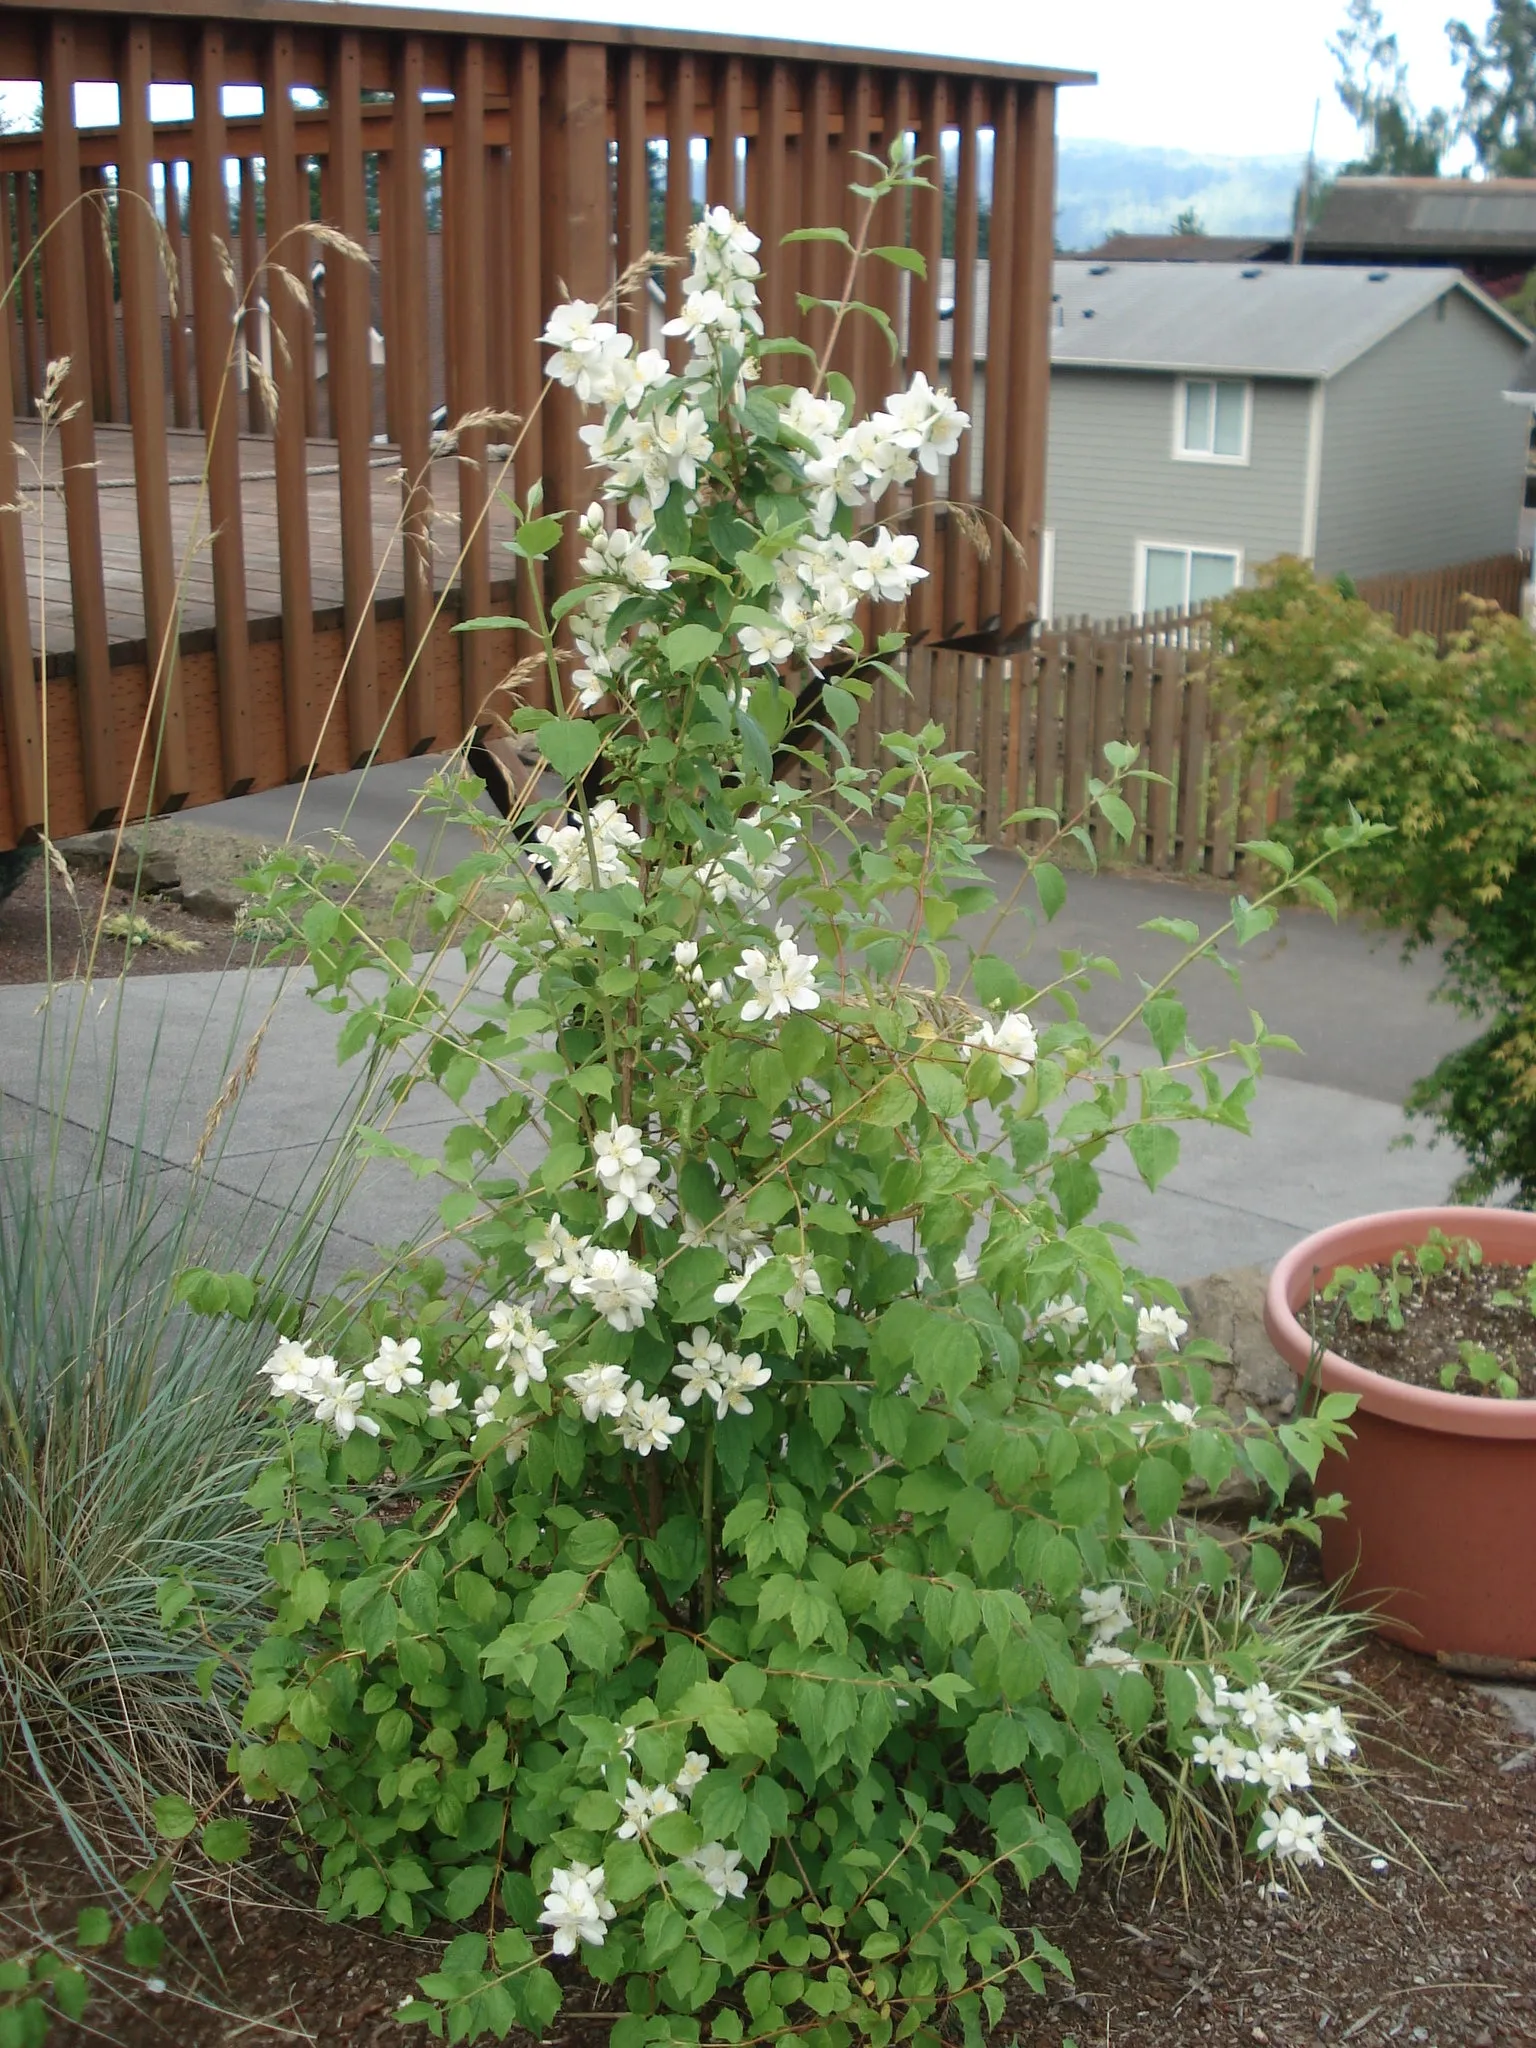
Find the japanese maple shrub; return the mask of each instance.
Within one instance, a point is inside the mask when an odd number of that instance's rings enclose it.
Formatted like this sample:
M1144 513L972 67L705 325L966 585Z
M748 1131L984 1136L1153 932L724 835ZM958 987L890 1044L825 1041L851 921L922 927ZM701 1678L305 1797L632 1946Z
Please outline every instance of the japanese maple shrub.
M681 374L579 301L551 314L549 373L587 405L598 498L581 518L581 581L545 616L537 573L561 518L525 504L518 536L554 707L517 714L569 791L529 841L491 830L451 776L438 801L482 829L483 849L446 875L401 883L436 918L441 954L425 970L322 892L341 872L292 852L268 863L262 913L300 926L321 997L346 1015L341 1049L403 1058L398 1093L433 1084L461 1109L438 1159L459 1277L420 1261L288 1324L267 1365L277 1421L255 1500L271 1522L272 1625L252 1655L237 1773L251 1800L287 1802L329 1911L405 1930L464 1924L407 2014L454 2040L548 2024L562 2001L551 1954L622 1990L613 2042L978 2040L1013 1978L1065 1961L1012 1931L1003 1880L1079 1869L1074 1823L1096 1807L1110 1843L1163 1836L1164 1817L1136 1758L1154 1749L1229 1790L1259 1851L1317 1861L1324 1820L1305 1788L1352 1744L1319 1698L1270 1689L1257 1639L1195 1664L1159 1637L1167 1606L1221 1600L1230 1557L1177 1516L1187 1486L1247 1471L1277 1500L1245 1567L1273 1591L1289 1480L1341 1434L1338 1403L1280 1430L1228 1424L1169 1287L1124 1264L1115 1237L1093 1226L1099 1157L1121 1137L1151 1185L1172 1168L1183 1119L1243 1126L1266 1032L1219 1055L1192 1046L1172 973L1099 1039L1076 1016L1081 961L1041 987L953 928L994 905L975 834L969 774L938 728L888 738L879 770L856 770L842 740L900 643L866 644L856 622L866 602L897 606L922 575L914 542L870 509L960 451L968 420L920 376L865 420L823 360L800 387L759 381L758 240L720 208L692 230ZM827 798L773 779L798 692L821 670ZM1124 749L1093 796L1112 829L1129 831ZM1028 867L1049 913L1064 887L1047 838ZM1139 1022L1157 1052L1132 1076L1112 1048ZM1233 906L1239 941L1273 921L1268 898ZM871 204L913 178L898 160L865 193ZM1168 924L1182 960L1219 938ZM607 794L589 800L579 778L601 755Z

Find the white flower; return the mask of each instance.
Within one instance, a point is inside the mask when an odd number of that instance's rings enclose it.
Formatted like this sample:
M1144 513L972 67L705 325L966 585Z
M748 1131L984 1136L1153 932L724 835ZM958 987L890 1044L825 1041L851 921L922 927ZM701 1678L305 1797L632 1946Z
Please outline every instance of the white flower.
M1178 1350L1179 1341L1186 1333L1189 1327L1187 1320L1174 1308L1164 1305L1143 1306L1139 1311L1137 1337L1138 1349L1147 1356L1161 1349Z
M609 889L631 878L632 871L626 857L643 843L613 799L604 799L592 808L585 823L577 821L558 826L540 825L533 836L544 850L540 858L549 868L549 884L552 889L596 887Z
M717 1417L723 1420L728 1411L745 1415L752 1413L752 1402L746 1397L753 1391L769 1382L772 1373L762 1365L760 1354L753 1352L743 1356L728 1352L719 1371L719 1392L717 1398Z
M379 1350L376 1358L363 1367L363 1377L370 1384L391 1395L401 1394L408 1387L420 1385L424 1376L417 1364L421 1354L420 1341L413 1338L398 1342L386 1336L379 1340Z
M734 1278L718 1285L714 1291L714 1301L721 1305L735 1305L749 1282L761 1268L769 1262L770 1254L759 1245L749 1252L742 1272Z
M575 1238L556 1213L550 1218L541 1235L532 1240L527 1247L538 1269L552 1285L568 1286L584 1275L590 1238Z
M717 1895L722 1902L732 1897L744 1897L747 1887L747 1873L739 1868L742 1859L740 1850L728 1849L718 1842L709 1842L679 1860L698 1873Z
M1064 1388L1082 1388L1091 1393L1102 1410L1109 1415L1116 1415L1135 1400L1137 1392L1134 1370L1127 1364L1106 1359L1076 1366L1070 1373L1056 1373L1055 1383Z
M455 1383L434 1379L427 1388L428 1416L441 1419L463 1405L462 1393Z
M699 952L699 947L696 941L686 940L677 943L673 949L673 961L678 970L687 976L696 968Z
M306 1345L299 1340L286 1338L281 1340L260 1369L269 1379L272 1394L276 1397L309 1397L316 1380L335 1374L335 1360L328 1355L311 1356Z
M1192 1406L1170 1399L1162 1404L1165 1412L1171 1421L1180 1426L1188 1426L1195 1421L1196 1411Z
M1213 1680L1214 1693L1208 1694L1198 1681L1193 1681L1196 1698L1196 1715L1205 1726L1215 1729L1225 1728L1229 1719L1231 1695L1224 1677L1218 1673Z
M1059 1329L1070 1335L1086 1327L1089 1319L1087 1307L1068 1296L1064 1295L1048 1301L1036 1319L1034 1327L1038 1330Z
M628 1387L625 1407L617 1419L618 1434L625 1449L646 1458L653 1449L663 1451L670 1448L671 1439L685 1427L685 1418L673 1414L666 1396L645 1397L636 1382Z
M368 1392L366 1383L360 1379L350 1380L338 1374L332 1374L311 1393L316 1420L330 1422L341 1439L346 1440L357 1429L377 1438L381 1426L376 1420L361 1413L361 1405Z
M672 1788L680 1799L685 1800L690 1798L710 1769L710 1759L706 1754L689 1750L685 1755L684 1763L672 1783Z
M570 1284L572 1294L584 1299L619 1332L640 1328L647 1310L654 1307L658 1293L655 1276L634 1264L626 1251L600 1248L588 1254L586 1272Z
M606 1899L604 1873L577 1861L567 1868L553 1870L539 1920L553 1930L552 1949L557 1956L573 1955L579 1941L601 1947L605 1938L606 1925L616 1917L616 1908Z
M1117 1583L1100 1589L1084 1588L1079 1594L1084 1626L1090 1629L1097 1642L1108 1642L1132 1626L1132 1618L1126 1606L1124 1588Z
M774 955L757 948L745 949L735 975L752 987L752 996L743 1004L741 1013L744 1023L790 1015L792 1011L811 1011L818 1006L820 998L813 981L819 955L800 953L791 937L781 940Z
M796 650L796 642L793 634L780 625L764 627L749 623L738 627L736 636L738 643L748 659L748 666L779 665L792 659Z
M621 1365L609 1364L591 1366L570 1374L565 1383L568 1391L578 1399L585 1421L593 1424L602 1416L616 1418L625 1410L629 1381Z
M528 1310L520 1305L497 1302L489 1310L489 1332L485 1340L485 1348L495 1354L493 1370L512 1370L512 1389L519 1398L525 1394L530 1382L547 1380L546 1355L556 1347L556 1340L536 1326Z
M671 1789L665 1786L647 1788L634 1778L628 1778L622 1808L624 1819L615 1832L618 1840L626 1840L645 1836L654 1820L680 1810L679 1801Z
M1318 1766L1326 1766L1334 1760L1346 1760L1354 1754L1358 1746L1339 1708L1335 1706L1321 1712L1292 1713L1287 1716L1288 1732Z
M477 1432L493 1424L497 1419L496 1411L501 1397L501 1388L488 1384L476 1398L472 1408Z
M1102 1666L1126 1672L1140 1673L1143 1667L1140 1661L1128 1651L1112 1643L1098 1641L1089 1648L1084 1658L1084 1666Z
M702 1399L718 1402L722 1392L719 1376L727 1355L724 1347L703 1326L695 1326L690 1340L681 1340L678 1345L681 1362L673 1367L673 1373L684 1382L680 1399L684 1407L691 1407Z
M1281 1741L1287 1732L1287 1722L1282 1703L1265 1682L1260 1681L1244 1690L1230 1693L1228 1705L1240 1724L1251 1731L1257 1744L1263 1745Z
M1262 1828L1256 1842L1260 1854L1272 1852L1279 1858L1320 1865L1323 1859L1319 1844L1325 1828L1325 1818L1319 1814L1307 1815L1288 1805L1278 1811L1267 1806L1262 1813Z
M1034 1066L1038 1050L1037 1034L1027 1014L1021 1011L1008 1011L999 1020L983 1019L976 1030L965 1036L964 1045L969 1050L985 1050L994 1053L1005 1076L1015 1079L1025 1078Z
M580 299L555 307L539 340L545 345L569 354L578 355L599 352L616 331L612 324L598 319L599 309L593 304Z
M659 1161L644 1154L640 1130L612 1119L608 1131L594 1134L595 1175L609 1194L606 1213L607 1223L619 1222L631 1210L637 1217L655 1214L656 1198L649 1190L662 1171Z
M968 1284L978 1277L978 1266L964 1249L956 1257L954 1263L954 1284L958 1286Z
M1306 1755L1298 1749L1265 1745L1260 1748L1257 1758L1256 1781L1272 1793L1287 1793L1305 1789L1311 1785L1311 1775Z
M1209 1737L1196 1736L1192 1745L1192 1758L1196 1765L1208 1768L1219 1778L1241 1783L1247 1781L1251 1752L1224 1733L1218 1732Z
M851 580L855 589L886 602L895 603L903 600L917 583L930 573L914 563L919 544L916 534L894 537L882 526L873 543L853 543L850 552L853 564Z
M824 1293L822 1281L811 1254L785 1254L785 1263L791 1268L792 1280L783 1297L786 1308L793 1314L800 1314L808 1297L822 1297Z

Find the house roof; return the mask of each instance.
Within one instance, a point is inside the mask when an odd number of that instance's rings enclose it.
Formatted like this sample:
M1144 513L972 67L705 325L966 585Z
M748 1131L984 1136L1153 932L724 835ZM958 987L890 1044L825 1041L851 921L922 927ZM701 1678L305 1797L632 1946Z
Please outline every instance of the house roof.
M1056 262L1052 364L1316 380L1333 377L1421 312L1453 291L1464 295L1523 347L1531 339L1527 330L1456 269L1418 267L1388 269L1338 265L1137 263L1122 265L1079 260Z
M1536 263L1536 179L1493 179L1354 177L1340 177L1324 195L1317 219L1307 232L1307 249L1314 254L1353 253L1387 259L1397 256L1464 258L1505 256Z
M1289 254L1290 238L1226 236L1203 234L1144 234L1116 233L1094 249L1084 252L1085 260L1106 260L1120 262L1170 261L1178 262L1246 262L1281 259Z

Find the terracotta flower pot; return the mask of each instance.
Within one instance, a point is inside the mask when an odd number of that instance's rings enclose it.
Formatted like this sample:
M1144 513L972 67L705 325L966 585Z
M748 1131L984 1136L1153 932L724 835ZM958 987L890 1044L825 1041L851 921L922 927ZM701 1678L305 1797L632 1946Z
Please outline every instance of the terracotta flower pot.
M1383 1634L1416 1649L1524 1658L1536 1655L1536 1402L1464 1395L1400 1383L1327 1351L1320 1364L1322 1387L1359 1395L1346 1457L1327 1457L1317 1479L1319 1492L1342 1492L1349 1503L1344 1520L1323 1522L1323 1566L1329 1580L1347 1579L1349 1603L1378 1609ZM1305 1374L1312 1344L1296 1313L1341 1265L1365 1267L1424 1242L1432 1229L1480 1243L1487 1263L1536 1265L1536 1213L1455 1207L1403 1210L1356 1218L1311 1235L1280 1260L1268 1284L1264 1319L1271 1341L1299 1378Z

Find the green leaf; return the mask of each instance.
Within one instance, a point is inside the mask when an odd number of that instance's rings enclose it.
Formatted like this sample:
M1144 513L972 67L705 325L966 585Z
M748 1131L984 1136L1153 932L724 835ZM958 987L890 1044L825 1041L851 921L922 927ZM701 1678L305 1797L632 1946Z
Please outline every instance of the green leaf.
M531 632L535 630L523 618L512 616L486 616L457 622L450 630L456 634L517 629Z
M243 1820L226 1818L209 1822L202 1832L201 1844L204 1852L211 1862L226 1864L238 1862L248 1855L251 1843L250 1829Z
M540 751L556 772L567 782L576 781L591 765L602 747L602 735L595 724L586 720L557 719L547 721L538 729L537 738Z
M513 551L527 560L542 560L559 541L562 528L561 516L545 515L537 519L526 521L520 526L509 544Z
M717 654L723 642L723 635L700 624L685 624L662 637L662 648L670 669L676 674L692 671Z
M478 1910L489 1895L494 1876L494 1866L488 1862L467 1866L457 1871L445 1888L441 1910L444 1918L453 1921L465 1919Z
M101 1906L89 1906L81 1909L77 1917L75 1940L78 1946L86 1949L104 1947L113 1937L113 1922L110 1914Z
M324 1613L330 1594L330 1583L324 1571L312 1565L301 1570L295 1579L288 1596L298 1618L305 1622L314 1623Z
M1154 1455L1143 1459L1137 1470L1134 1483L1137 1502L1150 1527L1159 1528L1177 1512L1184 1491L1184 1480L1177 1467L1167 1458Z
M1154 1190L1177 1164L1180 1156L1180 1139L1178 1133L1165 1124L1136 1124L1123 1133L1127 1149L1148 1188Z
M1136 820L1128 804L1115 792L1105 789L1096 797L1097 806L1101 814L1109 824L1116 838L1123 843L1128 843L1136 831Z
M871 248L867 253L926 280L928 273L925 257L918 250L899 245L884 245Z
M1291 850L1282 843L1272 840L1256 840L1240 844L1239 852L1253 856L1277 868L1285 875L1290 875L1294 867L1294 856Z
M1041 861L1034 864L1032 875L1042 911L1048 921L1053 919L1065 906L1067 899L1066 883L1060 870L1050 862Z
M909 1121L916 1107L917 1097L911 1087L896 1073L886 1077L860 1107L859 1116L864 1123L881 1128L893 1128Z
M159 1835L168 1840L180 1840L191 1834L197 1826L198 1818L196 1811L180 1796L172 1794L159 1797L153 1804L152 1811L156 1829Z
M838 226L818 228L801 228L790 231L781 237L781 244L809 242L832 242L851 249L853 245L847 232Z

